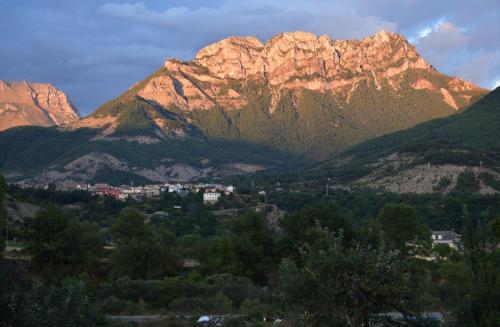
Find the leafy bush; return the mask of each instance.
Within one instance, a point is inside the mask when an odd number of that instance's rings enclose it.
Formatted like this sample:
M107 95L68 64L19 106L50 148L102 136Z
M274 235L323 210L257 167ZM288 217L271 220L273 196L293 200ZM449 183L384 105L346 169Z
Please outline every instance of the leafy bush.
M37 284L29 293L15 299L11 304L7 320L12 326L27 327L50 326L57 327L85 327L104 323L103 319L99 316L92 303L91 298L88 293L83 282L75 279L65 279L60 286L54 286L47 284Z
M480 190L480 186L479 182L476 177L476 175L472 172L464 172L459 175L457 179L457 183L455 188L454 191L455 193L466 194L476 193Z

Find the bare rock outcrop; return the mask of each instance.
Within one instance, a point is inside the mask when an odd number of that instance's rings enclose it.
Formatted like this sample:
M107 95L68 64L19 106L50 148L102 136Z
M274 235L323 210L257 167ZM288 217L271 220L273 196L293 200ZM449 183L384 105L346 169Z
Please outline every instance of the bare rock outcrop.
M403 37L395 33L383 31L361 40L334 40L325 35L320 36L310 33L297 31L279 34L264 44L254 37L230 37L200 49L194 60L189 62L183 62L176 59L168 59L164 65L164 73L149 80L138 95L148 100L154 101L164 106L175 105L186 110L201 109L208 109L219 106L228 110L241 108L249 102L246 96L234 86L256 81L267 86L273 94L273 104L277 103L280 92L284 89L306 89L323 93L328 92L341 97L347 102L360 83L365 82L381 90L384 84L389 85L396 92L407 87L434 93L441 97L443 101L455 109L467 106L472 98L471 93L480 93L484 90L458 78L453 78L442 75L421 57L415 48ZM436 77L433 82L418 76L424 74ZM414 71L417 77L408 78Z
M17 82L8 82L0 80L0 131L17 126L35 125L36 126L57 126L69 124L79 120L79 114L75 108L68 99L65 93L50 84L41 83Z

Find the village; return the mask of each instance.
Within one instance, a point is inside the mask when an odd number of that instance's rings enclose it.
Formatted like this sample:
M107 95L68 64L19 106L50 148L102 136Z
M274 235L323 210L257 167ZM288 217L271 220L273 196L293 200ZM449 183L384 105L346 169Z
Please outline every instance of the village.
M71 183L46 184L21 182L16 185L22 188L41 189L47 189L54 187L56 191L65 192L82 191L89 192L92 196L106 197L110 197L123 202L130 200L139 202L152 199L158 199L165 193L175 194L181 197L185 197L191 193L197 194L202 192L204 205L216 204L223 196L228 197L236 192L236 187L232 185L225 186L221 184L205 183L193 183L177 182L158 184L151 184L140 186L126 185L116 186L112 186L106 183L87 184ZM437 245L441 244L446 245L453 249L458 250L462 245L461 235L452 230L446 231L432 231L431 238L433 245ZM267 191L259 191L258 194L266 199ZM434 260L437 258L433 257L425 257L426 260ZM256 211L261 211L262 207L258 207ZM281 187L276 190L283 190Z
M235 192L236 188L231 185L227 186L219 184L203 183L186 183L178 182L158 184L150 184L142 186L127 185L113 186L106 183L87 184L81 183L67 183L47 184L31 183L23 182L16 185L22 188L43 189L55 188L55 190L63 192L82 191L86 191L93 195L102 197L107 196L112 197L120 201L125 201L130 200L139 201L158 198L164 193L174 193L182 197L186 197L189 193L198 193L203 192L203 204L212 204L217 203L222 196L229 196Z

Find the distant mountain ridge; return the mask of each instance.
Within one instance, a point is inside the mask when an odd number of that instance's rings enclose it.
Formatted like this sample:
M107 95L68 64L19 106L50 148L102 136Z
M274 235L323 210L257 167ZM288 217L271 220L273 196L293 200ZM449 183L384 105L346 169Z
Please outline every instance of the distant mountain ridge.
M72 123L80 119L79 113L62 91L47 83L32 83L24 81L20 82L9 82L0 80L0 131L17 126L59 126Z
M423 59L404 37L391 32L381 32L361 40L334 40L302 31L278 34L265 44L253 37L232 37L219 41L200 50L193 61L186 62L170 58L160 69L132 86L120 96L104 104L89 116L61 127L57 130L25 129L0 133L0 145L9 145L0 151L0 167L11 180L32 179L42 181L104 181L120 175L115 181L187 179L222 177L233 174L250 173L271 168L282 169L331 157L353 145L381 135L407 128L432 119L456 114L485 95L488 91L463 80L442 75ZM35 152L44 160L31 160ZM16 164L25 159L25 165Z
M476 191L484 194L500 192L500 110L500 88L497 88L469 108L458 114L447 118L433 120L406 130L383 136L351 148L338 157L320 164L311 171L309 176L314 179L331 177L337 179L342 185L361 186L368 186L401 193L427 193L438 192L445 193L453 191L466 175L470 184L475 185Z

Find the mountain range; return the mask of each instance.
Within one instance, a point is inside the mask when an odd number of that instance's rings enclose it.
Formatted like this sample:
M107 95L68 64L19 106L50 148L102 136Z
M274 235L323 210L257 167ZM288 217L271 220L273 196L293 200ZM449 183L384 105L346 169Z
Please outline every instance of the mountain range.
M280 33L264 44L254 37L230 37L201 49L192 61L186 62L176 59L166 60L164 66L143 80L133 85L123 94L103 105L87 117L53 124L37 123L32 125L61 125L56 128L14 128L0 134L0 168L12 179L25 179L49 181L89 181L102 179L116 182L153 180L190 179L254 172L271 168L283 169L334 157L351 146L391 132L399 131L433 119L461 115L462 111L485 95L488 91L461 79L441 74L422 58L411 44L400 35L383 31L361 40L336 40L303 32Z

